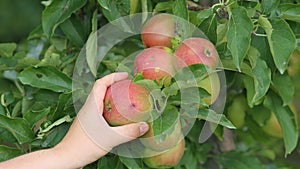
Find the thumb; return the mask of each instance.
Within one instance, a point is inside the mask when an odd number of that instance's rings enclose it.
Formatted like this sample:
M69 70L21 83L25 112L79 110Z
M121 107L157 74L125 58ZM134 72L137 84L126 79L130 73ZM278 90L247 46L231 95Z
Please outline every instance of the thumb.
M136 138L141 136L145 134L149 129L149 125L145 122L139 122L137 123L133 123L121 126L113 127L112 128L115 132L122 136L118 141L119 145L120 144L136 139Z

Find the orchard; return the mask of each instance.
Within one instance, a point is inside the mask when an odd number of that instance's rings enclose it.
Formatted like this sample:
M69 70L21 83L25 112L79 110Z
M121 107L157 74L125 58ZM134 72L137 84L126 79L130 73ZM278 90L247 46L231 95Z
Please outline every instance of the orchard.
M128 78L117 82L108 87L103 100L103 117L109 125L114 127L139 122L148 122L149 130L139 138L116 147L109 153L96 161L84 167L84 169L171 168L178 169L209 169L213 168L230 169L251 169L300 168L299 120L300 104L300 0L276 0L272 1L260 0L219 0L69 0L50 0L41 2L40 11L30 10L31 4L23 6L35 16L40 16L40 20L30 30L22 28L22 24L5 27L6 33L0 33L0 162L28 153L53 147L63 139L80 109L83 105L96 80L114 72L128 72ZM24 34L19 37L13 35L15 30ZM3 1L0 6L8 6L9 2ZM25 17L21 22L29 23ZM7 10L7 14L17 12Z

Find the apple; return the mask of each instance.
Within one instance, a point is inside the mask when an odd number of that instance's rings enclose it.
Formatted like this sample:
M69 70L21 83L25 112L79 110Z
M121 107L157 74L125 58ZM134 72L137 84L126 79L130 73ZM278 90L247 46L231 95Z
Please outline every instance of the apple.
M185 147L185 141L183 138L179 143L170 149L160 154L150 157L144 158L143 160L146 165L151 168L171 168L177 165L184 153ZM145 153L150 153L146 151L153 151L151 150L145 149Z
M211 67L216 67L219 62L219 57L217 51L214 46L209 40L202 38L189 38L185 40L184 40L176 49L174 54L176 58L176 65L177 69L180 69L184 67L184 66L188 66L192 64L202 63Z
M168 51L163 48L159 47L152 47L144 50L137 55L134 62L134 68L133 68L135 73L141 72L145 79L155 80L159 83L163 80L164 80L164 84L169 84L172 77L175 73L175 70L173 64L173 56Z
M233 100L231 104L228 108L228 118L233 124L236 128L242 128L244 126L245 122L245 118L247 109L249 109L246 98L244 95L237 95Z
M265 124L262 128L264 132L271 136L279 138L283 138L283 135L281 126L277 119L276 114L275 116L274 112L271 112L270 118L267 120ZM289 105L290 109L291 109L295 116L296 123L298 126L297 116L298 118L298 115L295 107L292 103L290 104Z
M157 14L148 20L143 27L141 36L144 44L146 47L161 46L172 47L171 39L174 37L174 22L172 18L172 15L168 14Z
M198 87L200 87L206 90L207 92L211 94L211 96L202 99L208 104L211 104L215 102L219 95L220 91L220 82L219 77L217 73L212 73L210 74L202 80L198 82L197 83Z
M297 75L297 74L300 70L300 51L296 49L292 52L289 62L288 69L287 68L288 73L290 76L294 76Z
M141 85L135 84L130 80L123 80L115 83L110 86L107 90L104 100L104 106L103 115L106 120L109 124L114 126L117 125L122 125L140 121L147 121L150 117L150 113L152 109L152 99L149 91Z
M148 132L143 135L140 140L141 142L146 148L154 150L159 152L164 151L174 146L183 138L183 133L182 135L180 120L179 120L171 127L175 127L167 130L173 130L170 135L165 136L164 140L162 139L163 135L160 135L154 136L153 127L153 122L149 123L150 128L149 128Z

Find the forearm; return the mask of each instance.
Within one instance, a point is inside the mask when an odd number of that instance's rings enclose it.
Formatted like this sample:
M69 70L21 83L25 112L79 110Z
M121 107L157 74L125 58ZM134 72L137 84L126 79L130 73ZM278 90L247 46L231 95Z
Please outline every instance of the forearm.
M70 159L68 159L62 155L56 152L55 149L44 149L46 150L41 150L20 156L9 160L2 163L0 163L0 168L11 169L31 169L35 168L46 169L72 169L79 168L75 165L77 164L72 164L72 162L68 161Z

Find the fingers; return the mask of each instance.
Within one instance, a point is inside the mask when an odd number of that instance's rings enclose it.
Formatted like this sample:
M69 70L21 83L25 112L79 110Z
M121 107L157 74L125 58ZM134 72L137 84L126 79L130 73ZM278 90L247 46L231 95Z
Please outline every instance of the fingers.
M113 130L120 135L123 136L119 141L119 144L121 144L132 140L145 134L149 129L149 125L145 122L139 122L137 123L133 123L121 126L116 127L112 127Z

